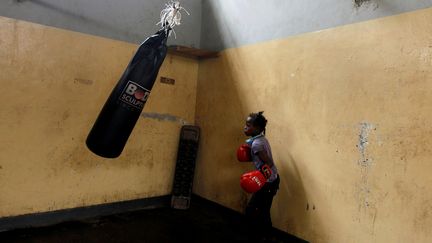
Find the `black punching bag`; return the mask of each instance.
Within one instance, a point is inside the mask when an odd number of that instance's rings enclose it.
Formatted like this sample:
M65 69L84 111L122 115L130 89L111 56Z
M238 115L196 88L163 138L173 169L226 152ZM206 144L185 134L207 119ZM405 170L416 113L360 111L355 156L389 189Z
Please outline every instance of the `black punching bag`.
M87 138L86 143L88 148L97 155L108 158L114 158L120 155L138 119L152 88L161 65L167 53L167 48L166 44L168 36L167 30L162 29L148 38L141 44L102 109Z

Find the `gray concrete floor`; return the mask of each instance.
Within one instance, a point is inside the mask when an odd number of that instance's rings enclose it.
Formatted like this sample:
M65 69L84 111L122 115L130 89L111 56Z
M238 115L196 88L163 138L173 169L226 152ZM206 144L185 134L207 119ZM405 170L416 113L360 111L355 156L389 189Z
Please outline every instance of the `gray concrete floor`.
M189 210L179 210L168 208L151 209L96 218L83 221L68 222L48 227L35 228L14 230L0 233L0 243L13 242L52 243L66 243L70 242L97 243L101 242L108 243L112 242L125 243L139 242L150 243L168 243L183 242L187 243L226 242L306 242L275 229L271 236L265 240L254 238L248 228L243 215L230 210L203 199L193 198Z

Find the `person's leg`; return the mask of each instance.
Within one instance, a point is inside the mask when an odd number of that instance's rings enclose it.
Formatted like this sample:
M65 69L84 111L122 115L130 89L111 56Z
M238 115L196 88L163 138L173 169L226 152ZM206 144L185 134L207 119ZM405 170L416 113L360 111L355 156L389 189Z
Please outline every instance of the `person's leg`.
M261 216L262 227L263 233L266 237L271 235L272 228L271 213L270 213L273 200L273 198L276 194L279 187L279 182L280 184L279 176L276 180L271 183L268 183L268 187L266 189L263 193L262 200L261 209L259 210L261 213L260 218Z
M260 194L254 193L249 201L247 206L246 207L245 213L249 227L251 227L251 231L252 233L251 237L254 238L258 237L259 233L260 226L259 221L259 211L258 213L259 208Z
M277 191L279 187L279 177L275 181L271 183L267 183L257 192L253 194L246 208L246 216L254 233L254 237L258 237L267 236L271 233L272 225L271 217L270 212L271 207L273 198Z
M252 229L257 236L262 236L267 229L267 228L271 228L270 210L272 197L274 197L270 193L268 183L264 187L257 192L253 194L246 208L246 216L249 222Z

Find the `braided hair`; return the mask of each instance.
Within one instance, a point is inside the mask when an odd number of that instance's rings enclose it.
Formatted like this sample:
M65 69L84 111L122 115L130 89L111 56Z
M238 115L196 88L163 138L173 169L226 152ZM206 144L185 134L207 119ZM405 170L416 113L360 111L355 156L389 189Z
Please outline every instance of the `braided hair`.
M266 129L267 119L262 115L264 111L261 111L257 113L250 113L249 116L251 119L252 125L261 128L262 132L265 134Z

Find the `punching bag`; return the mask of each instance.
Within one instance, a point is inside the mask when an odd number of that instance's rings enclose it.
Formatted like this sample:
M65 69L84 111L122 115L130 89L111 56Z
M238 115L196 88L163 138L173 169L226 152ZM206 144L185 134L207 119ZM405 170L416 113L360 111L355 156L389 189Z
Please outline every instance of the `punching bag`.
M162 29L148 38L140 45L117 84L114 88L103 107L88 136L86 142L88 148L97 155L108 158L114 158L120 155L138 119L149 96L161 65L163 62L167 52L167 46L168 30Z

